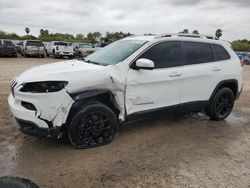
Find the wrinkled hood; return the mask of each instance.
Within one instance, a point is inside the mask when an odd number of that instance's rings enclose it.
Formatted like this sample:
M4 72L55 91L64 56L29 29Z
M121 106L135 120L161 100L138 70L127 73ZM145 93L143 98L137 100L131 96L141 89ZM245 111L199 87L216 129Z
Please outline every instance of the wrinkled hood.
M15 78L16 82L18 83L17 86L26 83L30 82L51 81L67 81L68 85L66 86L66 90L71 93L81 92L85 90L94 89L110 89L110 90L114 89L123 90L125 86L120 86L120 84L117 84L117 81L111 74L117 73L119 71L117 67L112 65L108 66L104 66L92 64L77 60L70 60L66 61L37 66L28 70L24 72L19 76Z
M21 74L16 78L18 82L19 83L23 83L41 81L56 81L61 80L66 81L69 79L67 75L69 75L69 76L73 73L81 72L84 74L85 71L102 71L105 67L93 64L90 64L82 61L76 60L68 60L70 61L66 61L48 64L42 65L37 66L30 69L29 69Z

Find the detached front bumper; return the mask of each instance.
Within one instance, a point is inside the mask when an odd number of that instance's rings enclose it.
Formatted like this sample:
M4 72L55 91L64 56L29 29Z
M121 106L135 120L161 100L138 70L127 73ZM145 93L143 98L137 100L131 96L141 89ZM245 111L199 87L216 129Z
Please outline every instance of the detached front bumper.
M31 136L42 137L49 137L58 138L60 134L61 130L61 127L43 128L41 128L34 123L29 121L24 120L15 118L16 125L17 125L22 132L26 134Z
M9 95L8 100L10 110L14 117L16 123L16 127L17 127L23 132L29 135L41 137L45 136L50 137L60 138L62 126L66 121L69 109L73 102L72 98L63 90L59 92L42 94L23 93L16 91L14 91L15 98L12 93ZM29 107L25 106L24 103L32 105L34 109L29 109Z

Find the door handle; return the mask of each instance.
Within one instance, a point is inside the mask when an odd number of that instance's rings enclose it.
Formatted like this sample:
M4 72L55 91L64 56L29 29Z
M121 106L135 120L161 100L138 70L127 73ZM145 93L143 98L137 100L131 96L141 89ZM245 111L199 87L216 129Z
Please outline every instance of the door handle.
M169 77L177 77L182 75L182 73L174 72L170 74Z
M221 69L217 67L215 67L211 70L216 72L218 71L221 71Z

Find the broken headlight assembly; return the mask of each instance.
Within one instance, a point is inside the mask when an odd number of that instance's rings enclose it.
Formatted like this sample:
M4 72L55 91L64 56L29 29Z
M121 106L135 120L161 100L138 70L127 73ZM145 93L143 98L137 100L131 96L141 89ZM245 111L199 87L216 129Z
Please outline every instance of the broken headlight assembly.
M68 83L67 81L46 81L42 82L36 82L24 83L22 88L19 90L22 92L41 93L43 93L56 92L62 90Z

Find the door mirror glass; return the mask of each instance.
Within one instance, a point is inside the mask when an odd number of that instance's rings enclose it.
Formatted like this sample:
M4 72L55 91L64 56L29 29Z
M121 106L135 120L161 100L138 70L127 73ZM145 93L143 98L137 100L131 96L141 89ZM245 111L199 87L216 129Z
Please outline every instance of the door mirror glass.
M151 60L143 58L141 58L137 60L135 66L136 64L135 68L138 69L149 69L150 70L154 68L154 62Z

